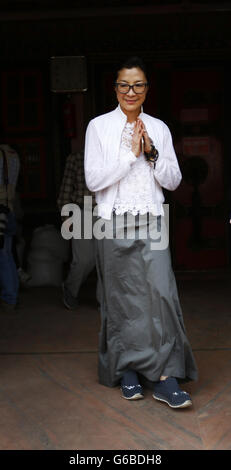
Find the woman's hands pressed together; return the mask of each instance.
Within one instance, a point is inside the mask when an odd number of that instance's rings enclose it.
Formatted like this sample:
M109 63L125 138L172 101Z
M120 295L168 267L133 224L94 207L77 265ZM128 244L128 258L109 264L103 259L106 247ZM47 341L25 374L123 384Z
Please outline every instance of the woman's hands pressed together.
M143 124L141 120L137 119L135 122L134 130L132 140L132 150L136 157L140 157L139 156L141 152L141 148L143 135Z
M132 150L136 157L139 157L141 153L142 147L142 140L143 138L144 146L144 151L146 152L150 152L151 148L151 142L143 122L139 117L135 122L134 131L132 141Z

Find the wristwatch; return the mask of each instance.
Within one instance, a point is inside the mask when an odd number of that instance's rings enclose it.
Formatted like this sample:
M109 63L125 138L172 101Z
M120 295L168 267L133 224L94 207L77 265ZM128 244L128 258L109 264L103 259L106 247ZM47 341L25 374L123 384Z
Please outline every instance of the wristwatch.
M154 167L155 169L156 162L159 156L159 152L158 151L155 147L153 143L151 143L151 150L149 152L145 152L144 150L144 154L148 162L149 161L151 162L154 163Z

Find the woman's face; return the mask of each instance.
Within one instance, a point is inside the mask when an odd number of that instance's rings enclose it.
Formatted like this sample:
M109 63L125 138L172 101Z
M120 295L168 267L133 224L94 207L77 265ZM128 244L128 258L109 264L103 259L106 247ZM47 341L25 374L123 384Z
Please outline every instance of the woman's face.
M135 113L135 112L139 113L142 105L145 100L148 89L147 85L141 94L135 93L131 87L128 93L121 93L116 86L116 91L117 99L123 112L126 114L131 113ZM133 67L135 68L128 69L124 68L119 71L117 79L117 83L133 85L138 84L142 84L147 83L146 77L143 71L139 68Z

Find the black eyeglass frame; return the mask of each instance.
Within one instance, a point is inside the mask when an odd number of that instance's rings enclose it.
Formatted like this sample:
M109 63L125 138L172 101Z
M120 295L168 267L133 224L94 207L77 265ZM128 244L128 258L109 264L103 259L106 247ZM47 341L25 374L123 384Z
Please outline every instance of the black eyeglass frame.
M124 92L122 92L119 90L117 91L122 94L126 94L130 92L130 89L132 89L132 91L136 94L140 94L144 93L145 89L144 91L140 92L137 93L134 89L135 86L140 85L144 85L146 90L147 86L148 88L148 82L142 83L138 83L131 85L124 83L119 82L115 82L116 89L117 87L118 89L118 85L123 85L129 87L128 91Z

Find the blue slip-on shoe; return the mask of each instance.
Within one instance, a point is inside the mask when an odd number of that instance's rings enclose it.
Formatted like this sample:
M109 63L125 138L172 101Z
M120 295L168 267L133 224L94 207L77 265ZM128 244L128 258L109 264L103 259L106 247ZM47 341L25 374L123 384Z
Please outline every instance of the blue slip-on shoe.
M190 395L186 392L181 390L176 379L173 377L168 377L166 380L160 381L155 384L153 398L160 401L167 403L170 407L175 408L184 408L188 407L192 405L192 401Z
M122 397L128 400L135 400L142 399L143 397L143 393L142 386L138 384L139 385L121 385Z
M136 371L135 371L131 369L127 369L129 370L126 370L121 380L121 389L123 398L124 398L128 400L133 400L142 399L143 397L143 391L141 386L139 383L138 375L137 375Z

